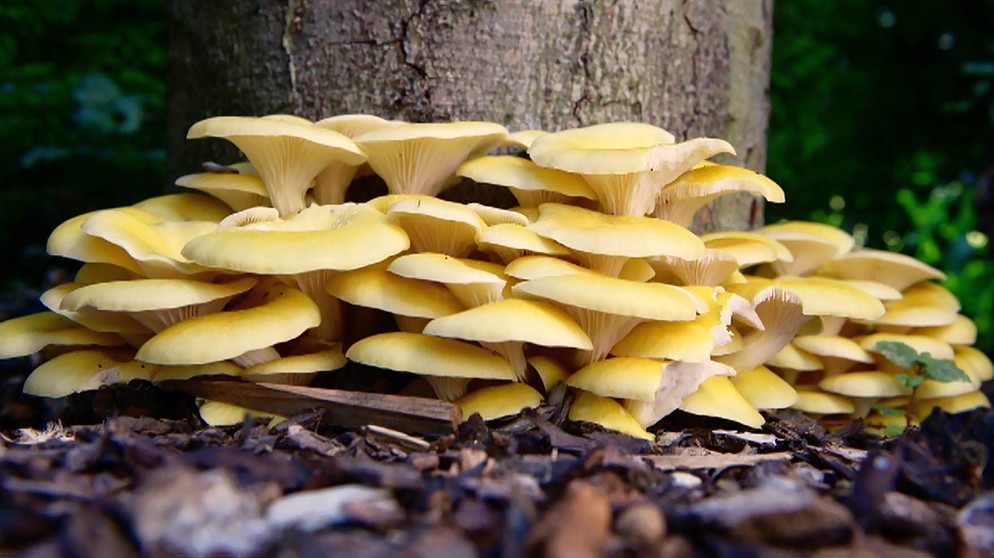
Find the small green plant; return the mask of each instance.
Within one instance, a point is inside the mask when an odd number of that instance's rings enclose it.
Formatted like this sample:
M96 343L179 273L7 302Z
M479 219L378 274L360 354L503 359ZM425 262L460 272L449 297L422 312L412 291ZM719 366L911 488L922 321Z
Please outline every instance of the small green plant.
M970 382L969 376L949 359L935 359L929 352L920 353L906 343L895 341L881 341L876 344L876 348L886 359L905 370L895 375L895 379L903 384L911 390L908 402L903 413L906 420L905 428L910 427L913 419L912 411L918 389L927 379L945 383L957 381ZM899 416L902 411L888 406L877 406L876 410L883 416ZM885 429L885 435L898 435L905 429L897 425L890 424Z

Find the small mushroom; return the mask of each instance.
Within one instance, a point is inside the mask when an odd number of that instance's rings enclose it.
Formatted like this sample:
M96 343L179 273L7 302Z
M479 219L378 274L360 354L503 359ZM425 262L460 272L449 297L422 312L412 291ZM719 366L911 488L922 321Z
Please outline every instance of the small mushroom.
M525 343L546 347L563 347L587 350L593 349L591 340L568 314L549 304L537 301L516 299L512 298L493 302L434 319L425 326L424 334L474 341L504 356L512 366L519 381L526 381L526 359L523 348Z
M586 391L579 390L573 400L568 413L568 418L573 421L589 422L632 437L651 441L655 440L655 436L647 431L639 423L623 406L612 398L602 397Z
M282 217L287 217L305 208L305 194L315 177L333 161L339 161L345 164L357 165L365 161L365 156L352 140L337 132L313 125L308 121L281 118L220 116L205 119L194 124L188 131L187 138L220 137L232 142L241 150L257 170L265 185L272 204L279 212Z
M470 380L475 379L515 381L516 375L507 360L485 349L463 341L407 332L391 332L369 336L354 343L345 354L348 359L369 366L422 375L431 383L439 398L449 401L455 401L464 395Z
M680 409L691 414L720 418L733 421L751 428L759 428L765 423L765 419L749 401L737 390L735 386L727 376L712 376L704 381L698 388L683 399Z
M507 129L492 122L462 122L409 123L387 126L358 135L353 139L368 156L368 164L384 181L390 194L416 194L435 196L448 185L456 170L471 154L487 150L507 136Z
M23 390L26 394L52 398L63 397L72 393L97 389L103 386L128 382L134 379L150 380L157 366L133 360L131 351L96 349L85 349L65 353L55 357L38 366L26 379Z
M704 162L680 175L664 186L657 196L653 215L682 226L690 226L694 216L698 210L718 197L732 193L741 192L764 198L767 202L783 203L785 198L784 193L780 186L764 175L750 169L728 165L711 164Z
M467 418L474 413L479 413L484 420L493 420L517 414L526 408L536 408L544 401L542 395L532 387L522 383L516 382L480 388L454 401L462 411L463 417Z
M546 202L567 203L580 199L596 200L596 193L581 176L556 169L539 166L532 161L521 157L502 155L504 156L484 156L466 162L456 170L456 175L468 178L480 183L507 187L521 206L536 207Z
M916 283L930 279L946 280L946 275L941 271L907 255L888 251L864 248L838 257L821 265L818 269L819 274L834 278L870 280L882 282L898 290L902 291Z
M596 192L598 200L609 215L644 216L652 210L657 196L662 188L701 161L719 153L735 153L734 148L724 140L708 138L698 138L675 144L673 135L650 124L620 122L594 125L541 135L533 140L528 150L529 156L538 165L581 175Z

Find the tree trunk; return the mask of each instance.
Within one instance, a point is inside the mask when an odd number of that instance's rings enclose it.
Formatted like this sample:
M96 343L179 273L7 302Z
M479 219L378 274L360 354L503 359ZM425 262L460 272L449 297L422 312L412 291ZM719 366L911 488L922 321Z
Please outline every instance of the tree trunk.
M314 119L359 112L408 121L490 120L514 130L536 128L555 130L604 122L631 120L660 125L681 139L707 135L730 140L739 154L728 161L762 171L764 167L773 0L545 0L395 0L372 2L361 0L214 0L207 2L172 0L171 11L170 101L168 110L170 176L191 172L204 160L232 162L238 155L222 142L184 140L189 125L207 116L291 113ZM761 224L762 204L737 196L699 213L695 229L751 228Z

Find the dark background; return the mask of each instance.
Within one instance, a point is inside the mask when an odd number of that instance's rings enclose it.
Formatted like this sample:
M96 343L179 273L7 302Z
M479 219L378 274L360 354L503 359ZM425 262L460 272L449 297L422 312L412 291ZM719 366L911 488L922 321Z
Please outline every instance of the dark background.
M956 1L928 4L863 0L781 0L776 3L768 172L787 192L787 204L767 207L767 220L810 219L830 223L854 233L863 245L902 251L943 269L951 277L945 284L957 294L982 333L977 345L993 350L994 266L977 212L971 205L978 186L994 164L994 0ZM85 211L129 203L161 193L173 177L165 177L166 13L161 0L4 0L0 8L0 195L0 290L8 292L42 284L52 262L43 252L46 236L60 221Z

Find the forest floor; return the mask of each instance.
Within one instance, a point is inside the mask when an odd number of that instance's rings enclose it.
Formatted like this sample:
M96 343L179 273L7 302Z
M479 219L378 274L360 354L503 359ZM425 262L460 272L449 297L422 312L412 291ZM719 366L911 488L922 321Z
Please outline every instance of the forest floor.
M0 389L0 555L43 556L493 556L687 556L994 556L994 468L986 466L994 435L994 416L987 409L954 416L936 413L921 426L893 439L867 434L857 421L831 433L804 414L773 412L762 430L751 431L684 415L660 424L653 444L564 420L564 400L491 426L476 417L436 434L418 435L375 426L337 427L324 409L304 411L271 428L261 418L228 428L207 427L197 418L192 396L141 382L56 400L41 400L20 395L21 372L7 368Z

